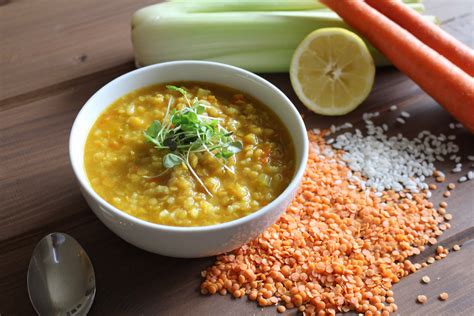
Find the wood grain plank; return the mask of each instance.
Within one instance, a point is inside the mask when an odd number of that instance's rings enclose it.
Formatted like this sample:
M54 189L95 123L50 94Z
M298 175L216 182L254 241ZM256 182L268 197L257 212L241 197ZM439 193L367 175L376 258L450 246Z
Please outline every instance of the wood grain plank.
M474 306L473 302L465 297L465 293L474 293L474 274L472 273L474 258L474 240L471 240L464 244L461 251L450 253L447 258L436 262L426 268L420 270L415 273L410 275L394 286L394 296L399 308L398 314L402 315L474 315ZM426 295L428 298L428 303L422 305L415 303L417 295ZM438 295L443 292L449 293L449 300L443 302L438 299ZM423 284L419 281L425 275L429 276L432 281L428 284Z
M124 0L106 1L84 0L80 1L44 0L39 1L25 0L4 2L0 7L0 101L99 71L127 63L134 60L130 38L130 21L132 13L141 7L161 1L153 0Z
M474 0L452 0L448 2L444 0L426 0L422 2L425 5L427 14L429 14L437 16L442 24L450 23L461 17L468 15L472 15L474 11Z
M96 78L79 87L72 87L50 97L29 103L3 111L0 117L0 160L2 164L0 171L0 199L2 203L0 241L26 232L36 227L40 227L55 221L60 221L85 209L78 191L68 157L68 142L70 129L74 119L81 107L92 94L111 79L119 75L115 73Z
M446 31L472 48L474 45L474 34L472 30L474 29L474 0L457 0L449 1L449 5L445 0L430 0L425 2L428 13L438 17L441 23L441 27Z
M70 88L46 98L4 110L0 116L0 159L2 166L0 179L0 198L2 205L0 216L0 271L9 271L4 275L0 274L0 306L6 306L4 312L8 314L31 314L25 289L25 278L29 257L36 242L44 235L53 231L62 231L70 233L77 238L90 254L94 263L98 279L99 291L92 315L101 315L108 311L118 315L137 314L152 314L159 310L166 315L181 314L188 315L193 311L205 312L211 315L249 313L274 314L274 309L259 310L256 306L217 296L204 299L196 293L200 281L199 272L213 260L180 260L149 254L127 244L111 233L98 221L86 205L80 194L68 162L67 147L69 131L76 113L90 95L117 74L94 79L80 86ZM330 118L311 114L305 111L293 93L287 75L266 75L268 79L282 89L305 115L307 126L311 128L321 128L351 120L357 127L362 127L361 114L367 111L379 110L383 121L388 123L392 133L402 132L412 137L424 128L439 132L449 133L448 123L453 119L403 75L392 69L379 71L373 93L360 109L343 118ZM439 241L450 244L466 238L465 229L474 228L472 213L474 181L459 186L448 201L454 217L452 221L453 227ZM456 133L464 155L473 154L472 138L464 129L457 129ZM387 110L392 103L413 114L406 125L398 125L394 122L398 114ZM445 162L439 168L447 171L453 166ZM443 191L441 187L435 195L436 203ZM118 290L116 280L119 275L121 283ZM458 176L447 172L451 180ZM216 310L208 310L210 303Z
M0 105L19 103L26 98L31 99L48 93L58 85L100 71L129 63L134 59L129 36L129 24L132 13L139 8L160 1L156 0L133 0L99 1L89 0L69 2L66 6L62 0L45 0L39 1L24 0L20 1L4 1L0 6L0 70ZM474 46L474 38L472 33L474 12L474 0L452 0L448 6L443 0L426 0L427 13L439 16L444 28L449 32L469 45ZM41 14L31 14L34 12L41 12Z
M106 77L91 81L80 87L71 88L58 95L4 111L0 117L1 134L0 143L0 158L4 165L0 187L1 198L5 211L0 214L3 228L0 232L0 240L5 240L38 227L69 216L80 210L71 204L72 196L71 188L77 188L68 161L68 137L75 115L89 96L110 78ZM395 71L387 69L380 73L373 93L361 108L343 118L333 119L306 113L306 124L311 127L327 127L331 124L338 124L347 120L362 128L360 119L363 112L377 108L385 114L381 117L392 129L393 133L402 132L409 136L414 136L420 131L431 127L433 121L440 122L436 129L440 132L448 132L448 123L452 121L449 115L421 92L413 83ZM266 77L283 89L299 108L304 109L291 90L291 85L286 75L271 75ZM396 114L388 111L388 106L397 102L400 107L411 112L413 116L405 126L395 124ZM471 140L466 131L460 129L458 138L461 148L468 149L468 145ZM448 171L454 166L446 162L440 165L441 169ZM471 182L459 187L467 192L473 188ZM462 198L459 203L453 202L456 209L461 211L462 206L465 202ZM460 218L460 224L469 228L470 222ZM71 214L60 209L65 205L70 208ZM425 119L427 110L430 114L430 120ZM452 174L449 179L455 181L456 175ZM396 92L387 93L387 87ZM461 198L469 195L460 193Z
M98 290L95 303L91 311L90 315L163 315L275 315L275 310L271 308L262 309L244 299L238 300L220 296L202 297L197 293L200 281L199 272L213 262L211 258L192 260L167 258L142 251L120 240L99 223L69 229L69 233L78 239L92 258L97 278ZM393 288L400 315L414 315L425 311L430 315L446 315L453 312L457 315L468 315L473 313L474 305L466 298L473 289L474 281L469 266L473 259L474 245L472 240L464 244L460 252L451 253L448 258L433 264L404 279ZM28 302L25 271L21 268L33 250L34 243L14 249L0 259L8 261L1 266L9 268L9 274L1 279L2 298L0 298L5 315L32 315L32 309ZM428 304L421 307L414 302L417 294L426 294L430 300ZM442 303L436 300L436 296L443 291L449 292L450 300ZM422 285L418 282L423 275L429 275L433 282L428 285ZM295 311L289 311L287 315L296 315ZM14 298L15 305L7 302ZM467 265L467 269L461 268Z

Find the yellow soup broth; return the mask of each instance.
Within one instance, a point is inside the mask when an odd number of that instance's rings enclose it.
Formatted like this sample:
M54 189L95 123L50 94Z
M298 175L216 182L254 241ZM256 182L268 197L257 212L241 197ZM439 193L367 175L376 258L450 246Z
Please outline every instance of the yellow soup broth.
M177 226L205 226L231 221L252 213L271 202L287 187L294 173L294 149L287 130L280 120L265 106L253 98L232 89L212 84L191 82L174 84L187 90L188 101L197 98L208 102L204 115L219 119L219 123L231 133L234 140L242 142L243 149L226 160L216 158L208 152L190 153L188 161L209 192L208 194L184 163L166 170L163 165L163 156L169 153L169 149L157 149L145 139L144 132L154 120L163 121L170 97L175 100L172 109L181 110L187 106L187 100L178 92L167 89L165 85L155 85L137 90L118 99L101 114L90 131L85 146L85 167L88 178L94 190L105 200L119 209L133 216L154 223Z

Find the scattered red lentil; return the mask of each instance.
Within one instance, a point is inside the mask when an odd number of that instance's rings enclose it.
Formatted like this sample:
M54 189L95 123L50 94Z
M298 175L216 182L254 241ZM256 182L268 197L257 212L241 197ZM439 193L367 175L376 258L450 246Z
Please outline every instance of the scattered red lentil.
M445 191L443 195L443 196L447 198L450 197L451 193L450 191Z
M432 190L436 190L437 188L436 184L433 183L429 185L429 189Z
M284 313L286 310L285 306L280 305L280 306L277 307L277 311L280 313Z
M421 304L425 304L427 301L427 297L424 295L418 295L417 298L417 302Z
M439 206L445 208L448 206L447 202L443 201L441 202L440 202Z
M441 183L445 181L445 178L441 176L439 176L435 178L436 182Z
M439 299L443 301L446 301L447 300L449 296L448 293L444 292L440 294L439 295Z
M397 311L390 288L403 277L418 270L408 257L420 253L431 239L443 233L437 226L443 219L425 197L424 193L412 193L409 199L394 191L385 191L380 198L372 194L366 195L357 182L350 181L347 176L349 168L339 162L342 152L333 151L334 155L328 156L324 154L329 149L321 136L310 133L311 148L306 173L296 197L280 219L254 240L230 253L218 256L214 265L207 269L201 288L203 294L212 294L224 287L237 298L247 293L250 300L255 301L261 306L277 305L277 311L296 307L307 315L331 315L352 310L369 315L379 315Z
M455 185L454 183L449 183L447 187L449 190L454 190L456 186Z
M239 298L243 295L242 294L240 290L237 290L232 293L232 294L234 298ZM211 291L210 293L212 294Z

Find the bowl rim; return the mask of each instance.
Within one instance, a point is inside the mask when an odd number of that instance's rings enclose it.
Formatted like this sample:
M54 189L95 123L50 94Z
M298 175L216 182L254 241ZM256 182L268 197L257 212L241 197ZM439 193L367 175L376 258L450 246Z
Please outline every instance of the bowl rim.
M216 62L206 61L183 60L166 62L151 65L136 69L121 75L106 84L92 95L81 108L76 117L72 126L69 138L69 144L68 148L70 161L74 174L82 189L86 190L89 195L102 206L115 215L135 225L144 226L151 229L156 229L169 232L179 232L184 233L205 232L221 230L241 225L251 221L267 213L274 207L281 203L296 190L299 185L305 170L308 157L309 147L309 141L306 132L306 128L303 119L289 98L278 88L267 80L251 72L241 68L226 64ZM150 71L164 67L169 67L183 65L195 65L219 67L244 75L263 84L285 102L289 111L296 117L298 130L293 133L290 132L290 137L294 140L293 134L298 135L303 133L302 146L302 155L300 159L295 161L299 166L286 188L273 200L265 206L250 214L227 222L212 225L202 226L175 226L159 224L144 220L129 214L112 205L95 192L88 180L85 169L80 167L78 161L82 157L74 157L72 147L74 146L72 142L74 135L81 132L78 128L80 122L85 116L86 109L95 103L94 99L105 90L109 89L115 82L139 75L142 72ZM121 96L131 92L132 91L122 93ZM213 82L205 80L201 82ZM102 112L94 119L96 120ZM79 175L83 173L83 177Z

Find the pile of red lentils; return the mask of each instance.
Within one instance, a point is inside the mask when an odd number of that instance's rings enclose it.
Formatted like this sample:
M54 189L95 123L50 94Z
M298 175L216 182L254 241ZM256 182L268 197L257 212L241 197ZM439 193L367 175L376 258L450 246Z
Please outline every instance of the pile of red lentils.
M436 243L436 237L442 234L442 229L449 228L449 222L441 225L445 220L428 200L423 192L412 194L407 198L404 192L385 191L380 197L366 192L348 178L349 168L339 162L341 152L333 151L334 155L323 155L329 149L322 136L309 133L311 148L306 172L297 196L279 220L253 241L230 253L218 256L214 265L201 273L205 279L200 287L203 294L230 294L237 299L246 296L261 306L275 306L280 313L287 309L296 308L308 315L333 315L339 312L357 311L366 315L386 315L397 310L391 289L401 278L416 271L421 265L411 263L408 257L418 254L425 249L425 245Z

